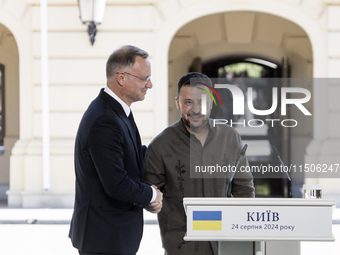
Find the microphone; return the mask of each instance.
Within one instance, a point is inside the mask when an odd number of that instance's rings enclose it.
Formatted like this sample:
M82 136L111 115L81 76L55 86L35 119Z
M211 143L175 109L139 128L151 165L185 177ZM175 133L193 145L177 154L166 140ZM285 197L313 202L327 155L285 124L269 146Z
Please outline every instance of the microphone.
M275 146L275 145L272 144L271 147L274 154L274 156L278 158L280 162L283 167L284 170L285 168L285 166L282 160L278 151ZM285 171L286 175L287 175L288 183L288 197L291 198L292 198L291 184L291 180L292 182L290 175L289 177L288 171Z
M235 170L232 175L227 184L227 197L231 197L231 184L232 182L238 167L241 161L245 155L248 145L246 144L245 144L241 151L239 156L236 162L235 169Z

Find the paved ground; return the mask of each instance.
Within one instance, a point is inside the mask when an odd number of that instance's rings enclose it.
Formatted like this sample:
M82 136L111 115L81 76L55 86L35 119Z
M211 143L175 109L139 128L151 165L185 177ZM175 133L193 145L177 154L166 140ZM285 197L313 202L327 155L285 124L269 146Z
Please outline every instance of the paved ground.
M77 250L73 248L68 237L69 226L69 222L73 211L69 209L12 209L0 208L0 255L78 255ZM157 221L155 215L145 212L145 224L143 240L139 250L138 255L152 255L165 254L161 245L161 241Z
M67 238L69 226L64 224L54 225L42 225L38 224L28 225L29 224L23 225L16 224L14 225L5 224L0 226L0 254L3 255L76 255L78 254L77 250L73 248L69 239ZM163 250L161 246L158 228L158 225L147 225L144 232L144 237L138 255L151 255L164 254Z
M69 238L67 237L69 227L68 223L71 217L72 210L68 209L12 209L2 208L0 211L0 255L75 255L79 253L71 246ZM336 241L334 242L302 242L301 247L301 255L318 255L322 254L333 255L340 255L340 209L336 209L333 219L333 231ZM156 224L156 216L146 212L145 217L146 222L143 239L141 245L138 255L160 255L164 254L161 244L158 225Z

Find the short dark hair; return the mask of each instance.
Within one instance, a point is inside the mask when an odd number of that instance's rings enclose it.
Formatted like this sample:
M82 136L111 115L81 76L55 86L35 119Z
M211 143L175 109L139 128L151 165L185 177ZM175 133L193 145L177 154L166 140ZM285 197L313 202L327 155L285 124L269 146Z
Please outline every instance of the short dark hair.
M131 67L134 65L136 56L139 56L145 59L148 58L149 54L145 51L135 46L129 45L125 45L113 52L108 59L106 65L106 77L109 78L111 77L117 72L121 69L125 67Z
M188 86L188 85L192 86L196 86L202 84L207 84L213 87L213 86L212 82L210 78L204 74L197 72L190 72L181 77L178 83L178 94L179 96L180 89L184 86Z

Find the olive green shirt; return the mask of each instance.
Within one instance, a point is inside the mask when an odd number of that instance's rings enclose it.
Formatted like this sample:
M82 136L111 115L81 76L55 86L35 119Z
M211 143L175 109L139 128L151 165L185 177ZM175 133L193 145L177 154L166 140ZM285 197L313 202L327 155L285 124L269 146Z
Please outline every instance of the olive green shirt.
M186 232L186 216L183 205L183 197L224 197L226 193L226 183L233 173L229 172L222 175L206 173L189 173L196 170L195 166L227 166L229 165L234 166L242 148L241 140L239 135L234 128L224 125L217 125L213 128L213 122L209 118L209 133L203 147L195 136L189 133L181 120L168 127L151 142L147 150L145 160L145 172L144 181L150 185L155 184L163 193L163 206L161 211L158 215L158 220L161 232L162 243L165 250L165 254L172 255L189 255L196 254L206 255L213 254L217 255L217 242L185 242L183 238ZM250 173L239 173L236 171L232 184L232 195L235 197L254 197L254 191L253 178ZM240 164L244 166L248 164L246 157L244 157ZM198 178L191 178L194 176Z

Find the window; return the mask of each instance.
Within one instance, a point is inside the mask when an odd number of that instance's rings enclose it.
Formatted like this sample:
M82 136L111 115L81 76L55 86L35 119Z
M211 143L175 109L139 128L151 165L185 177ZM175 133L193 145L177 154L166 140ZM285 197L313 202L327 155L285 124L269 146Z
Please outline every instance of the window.
M4 90L4 65L0 64L0 154L3 154L4 150L4 140L5 126L4 119L5 121L4 114L4 97L5 99Z
M282 74L281 66L265 59L246 56L233 56L231 57L224 57L207 62L202 65L202 72L211 77L216 77L226 79L228 83L236 86L241 89L246 99L248 87L252 87L252 104L255 109L262 110L270 109L272 105L272 88L277 87L279 92L282 85L274 78L280 78ZM259 127L254 128L244 125L235 125L234 127L242 137L243 144L248 144L247 156L250 166L271 165L276 167L279 163L272 152L271 145L275 145L280 152L283 144L287 142L281 126L266 122L266 119L280 119L276 112L269 115L254 115L246 106L244 114L236 115L233 114L233 97L229 91L221 89L216 89L220 96L223 102L223 107L212 107L211 118L224 119L231 120L235 123L249 123L248 120L253 120L251 124ZM270 175L268 177L254 173L254 181L256 197L288 197L288 187L287 178L278 174L274 176ZM280 105L280 97L278 97L278 105ZM269 79L257 79L259 78L271 78Z

